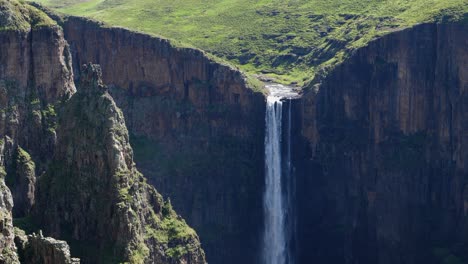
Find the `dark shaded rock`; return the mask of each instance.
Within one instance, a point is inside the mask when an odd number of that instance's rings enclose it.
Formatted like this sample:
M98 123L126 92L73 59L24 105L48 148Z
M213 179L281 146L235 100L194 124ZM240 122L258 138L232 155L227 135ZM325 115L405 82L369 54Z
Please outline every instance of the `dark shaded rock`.
M72 258L70 255L70 249L68 244L64 241L57 240L53 238L43 236L41 231L37 234L26 235L21 229L15 229L15 242L17 246L21 262L25 264L79 264L80 260L76 258Z
M176 47L166 40L118 28L103 27L95 22L80 18L69 17L63 26L67 40L70 44L75 66L89 61L101 64L103 78L117 104L122 109L129 130L138 168L165 197L170 197L174 208L197 230L210 263L253 263L257 261L262 220L263 156L265 98L262 93L252 91L244 75L231 67L219 64L208 58L202 51Z
M3 167L0 167L0 232L0 263L5 264L10 264L19 263L14 242L14 232L12 220L12 216L13 200L10 192L8 188L4 182L5 173Z
M15 217L23 217L28 216L35 202L35 189L36 185L35 164L30 155L23 149L19 146L16 146L13 151L6 151L9 152L13 152L11 158L11 164L7 164L7 173L6 182L10 189L13 195L13 199L15 202L15 206L13 209L13 213ZM11 139L6 141L10 141L11 145Z
M53 24L40 26L34 24L50 18L40 11L26 4L12 0L0 2L0 139L8 138L8 149L4 158L4 164L8 173L7 183L11 188L16 205L14 209L15 216L23 216L28 213L34 201L34 188L36 171L39 175L45 170L56 140L55 128L56 126L55 109L61 101L66 99L75 92L71 62L71 56L61 28ZM24 152L27 156L16 154ZM15 182L15 187L9 184Z
M90 64L83 67L80 82L80 89L66 104L60 116L57 145L54 158L50 168L40 180L38 195L38 205L35 214L48 234L70 241L73 249L84 263L115 263L119 262L142 263L205 263L204 255L196 234L171 208L137 170L133 161L133 154L123 115L103 85L99 66Z
M18 257L16 251L16 247L14 243L14 231L12 217L13 200L10 191L5 183L5 178L6 174L5 170L3 166L4 148L5 143L4 143L3 139L0 139L0 263L5 264L14 264L19 263Z
M388 35L359 50L348 60L323 79L319 90L311 87L301 101L302 134L305 140L298 144L296 160L301 174L298 184L299 205L300 263L320 262L333 263L443 263L448 256L466 262L468 249L467 230L468 123L468 78L467 25L443 25L427 24Z

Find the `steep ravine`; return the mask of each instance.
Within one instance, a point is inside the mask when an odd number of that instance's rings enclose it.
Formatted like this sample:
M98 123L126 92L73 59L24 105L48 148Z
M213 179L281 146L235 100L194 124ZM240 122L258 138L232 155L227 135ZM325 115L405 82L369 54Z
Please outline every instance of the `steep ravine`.
M40 179L35 217L48 234L66 239L71 242L72 247L82 258L82 263L160 263L181 264L185 263L204 264L205 258L196 234L173 210L169 201L165 201L137 170L133 161L133 154L123 115L107 91L107 87L102 84L100 67L90 64L82 67L79 89L66 104L60 113L57 133L58 137L54 158L46 173Z
M468 182L468 46L468 25L462 24L421 25L388 35L357 51L352 57L329 74L318 88L312 86L295 105L296 115L301 120L301 135L297 135L294 161L298 169L298 208L300 252L300 263L310 263L313 259L320 263L465 263L468 258L467 228Z
M198 233L210 263L257 263L260 244L262 217L263 157L265 96L251 90L252 85L241 72L231 67L219 64L208 58L202 51L174 46L167 40L118 28L110 28L86 19L70 17L65 19L63 26L66 38L70 45L74 66L87 61L98 63L102 66L103 81L109 85L110 92L123 112L131 138L130 142L135 150L135 160L138 168L163 195L170 198L174 207Z
M37 248L26 257L15 245L20 230L13 227L13 217L27 217L35 203L36 175L40 175L45 169L55 143L55 109L62 100L66 100L75 90L71 68L71 57L61 28L41 12L33 7L21 4L15 1L0 1L0 198L0 263L35 263L41 259L59 260L49 254L53 252L60 252L64 254L60 261L53 261L59 264L72 264L68 247L56 248L54 244L44 245L44 241L55 241L61 245L67 245L65 242L42 237L32 242L26 235L22 241L22 249L28 250L32 247ZM40 263L51 263L46 261Z
M56 138L56 114L55 109L75 91L70 53L61 28L45 17L38 19L42 14L39 10L7 1L0 3L0 28L6 27L17 20L24 19L25 27L13 30L0 30L0 141L5 141L4 164L7 174L6 181L12 191L15 198L15 205L14 209L15 217L23 217L27 215L34 203L35 176L42 174L52 153ZM14 6L19 6L19 10L15 10Z
M26 29L0 31L0 173L13 192L14 206L8 190L0 178L0 209L2 258L14 263L18 257L14 254L12 216L27 216L33 211L45 233L71 242L71 249L83 258L83 263L127 260L135 262L205 263L202 245L210 263L259 263L263 223L265 96L252 90L253 83L236 69L217 63L199 50L176 47L167 40L118 28L111 28L83 18L69 17L59 21L64 30L54 24L30 24ZM390 34L359 50L322 80L320 85L306 88L302 98L286 103L284 109L291 109L291 154L296 185L296 235L291 252L297 252L296 263L357 263L364 264L425 263L434 264L468 260L467 222L468 196L466 192L468 128L467 26L456 24L427 24ZM58 243L68 257L66 243L36 235L30 237L30 248L51 252L49 246ZM109 90L102 85L97 67L90 64L81 75L80 64L89 62L102 64L102 77ZM171 202L165 201L146 181L139 171ZM171 205L200 236L201 246L196 235L172 209ZM81 81L75 96L74 81Z
M362 48L324 79L318 90L313 87L304 93L304 98L293 102L293 156L297 176L298 263L309 263L310 259L333 263L402 263L418 261L440 261L453 257L463 258L455 243L456 223L460 222L456 208L464 202L456 199L453 185L467 174L462 163L466 162L465 120L459 108L466 107L466 77L465 26L431 24L393 33ZM242 75L228 67L213 63L197 50L174 48L168 41L121 29L103 27L94 22L78 18L67 18L64 23L65 36L70 43L75 63L93 61L103 63L103 78L110 84L111 93L124 112L135 149L137 165L155 186L172 199L174 206L199 233L210 263L257 263L262 223L261 196L264 188L263 149L265 98L246 89ZM455 138L459 138L459 151L454 147L446 148ZM449 113L448 106L459 112ZM451 156L460 155L456 163Z
M43 12L26 3L14 0L0 0L0 227L0 263L14 263L75 264L81 260L70 258L70 242L72 254L82 256L81 263L186 263L197 264L207 263L197 235L173 209L169 200L165 201L137 170L133 161L133 154L123 116L100 79L99 66L90 65L85 68L80 83L81 89L76 93L70 52L61 27ZM68 241L62 241L43 236L39 229L44 229L45 234ZM28 235L17 227L24 228Z

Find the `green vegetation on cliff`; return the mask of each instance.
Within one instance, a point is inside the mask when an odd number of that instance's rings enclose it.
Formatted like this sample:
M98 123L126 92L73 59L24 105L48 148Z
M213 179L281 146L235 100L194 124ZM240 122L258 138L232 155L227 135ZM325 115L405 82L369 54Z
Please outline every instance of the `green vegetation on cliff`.
M283 82L296 82L300 84L310 79L322 68L326 69L343 60L353 50L364 45L372 39L383 34L419 23L435 21L462 20L468 10L468 3L464 0L312 0L282 0L165 0L141 0L137 1L127 0L112 1L108 0L36 0L67 14L91 17L111 24L145 32L165 36L200 48L232 62L248 72L270 75Z
M17 174L20 173L19 170L23 171L21 172L27 171L33 173L34 173L35 169L35 165L29 153L19 146L18 146L14 154L15 158L13 169L13 173L11 173L7 174L7 176L5 180L8 186L15 186L20 179L19 179Z
M35 215L44 231L69 241L73 252L83 258L85 262L112 263L184 263L205 264L203 251L196 234L172 209L168 203L164 204L163 198L153 187L146 183L144 176L138 172L133 161L133 152L129 144L129 138L123 115L102 83L100 67L93 65L86 65L81 72L80 89L70 99L59 114L58 135L54 158L49 168L39 181L39 192ZM67 219L61 215L68 215Z
M43 12L32 6L24 3L23 1L9 0L0 0L0 31L5 30L28 30L32 27L35 28L35 27L55 25L56 23Z

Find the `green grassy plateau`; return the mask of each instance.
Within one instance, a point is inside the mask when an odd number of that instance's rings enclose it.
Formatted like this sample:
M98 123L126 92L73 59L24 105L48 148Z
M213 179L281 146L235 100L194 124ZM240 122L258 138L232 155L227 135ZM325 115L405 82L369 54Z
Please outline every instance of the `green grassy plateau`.
M420 23L433 21L442 22L460 20L467 21L468 0L274 0L35 0L66 14L90 17L115 25L153 34L164 36L201 49L227 60L249 73L261 74L276 78L278 82L302 84L312 78L322 69L326 70L340 62L353 50L364 45L376 37L393 31Z

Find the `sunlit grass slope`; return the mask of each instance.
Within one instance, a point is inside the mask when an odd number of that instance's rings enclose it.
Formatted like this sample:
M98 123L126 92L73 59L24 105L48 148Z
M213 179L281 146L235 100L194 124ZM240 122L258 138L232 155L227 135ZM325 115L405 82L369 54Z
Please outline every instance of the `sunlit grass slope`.
M112 24L171 38L205 50L219 57L224 58L248 72L265 74L276 78L282 82L295 82L301 84L310 79L322 68L327 69L349 55L351 50L364 45L370 40L380 35L419 23L435 21L440 22L459 20L467 21L468 0L286 0L35 0L67 14L91 17Z

